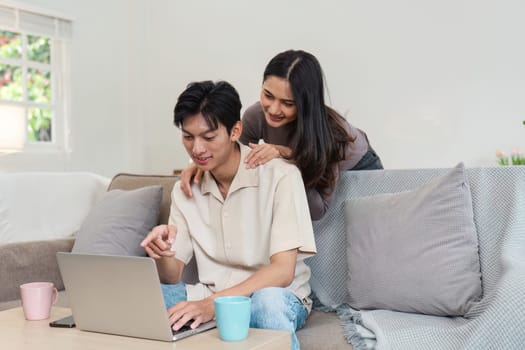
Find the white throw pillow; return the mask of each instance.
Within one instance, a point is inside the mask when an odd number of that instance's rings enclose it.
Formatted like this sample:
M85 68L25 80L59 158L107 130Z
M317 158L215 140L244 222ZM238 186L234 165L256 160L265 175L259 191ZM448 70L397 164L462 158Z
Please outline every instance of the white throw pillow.
M0 174L0 243L55 239L69 237L77 231L93 205L106 191L110 179L93 173L81 172L16 172Z

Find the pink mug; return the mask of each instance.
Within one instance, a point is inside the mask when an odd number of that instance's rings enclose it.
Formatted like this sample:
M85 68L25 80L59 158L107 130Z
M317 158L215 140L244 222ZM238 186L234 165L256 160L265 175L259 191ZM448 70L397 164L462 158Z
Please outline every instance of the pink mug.
M41 320L49 318L52 305L56 303L58 296L58 291L51 282L33 282L20 285L20 289L22 305L25 317L28 320Z

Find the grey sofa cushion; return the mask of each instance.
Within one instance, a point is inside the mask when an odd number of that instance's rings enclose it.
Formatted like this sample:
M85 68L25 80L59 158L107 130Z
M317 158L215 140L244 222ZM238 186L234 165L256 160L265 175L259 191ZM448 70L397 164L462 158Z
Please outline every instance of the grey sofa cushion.
M6 302L20 299L19 286L24 283L39 281L44 281L53 282L58 289L62 290L64 287L58 267L56 257L56 252L70 252L74 242L74 238L66 238L53 240L20 242L7 244L0 244L0 255L1 259L0 268L0 304ZM0 306L0 309L12 306L7 304L4 306Z
M358 309L383 309L446 316L464 315L475 301L479 300L482 294L477 235L474 223L471 196L463 164L459 164L447 173L412 191L393 193L350 199L345 202L345 221L348 238L347 254L349 277L348 286L351 306Z
M119 173L113 177L109 186L108 191L117 189L124 190L132 190L148 186L157 185L162 186L163 190L158 224L167 224L169 217L171 201L171 195L174 184L179 178L178 176L164 175L148 175L124 173Z
M73 253L86 253L97 254L145 256L144 248L140 247L140 243L148 232L158 223L162 193L162 186L154 185L129 191L121 190L112 190L107 192L98 203L94 206L85 220L76 236L76 240L72 250Z

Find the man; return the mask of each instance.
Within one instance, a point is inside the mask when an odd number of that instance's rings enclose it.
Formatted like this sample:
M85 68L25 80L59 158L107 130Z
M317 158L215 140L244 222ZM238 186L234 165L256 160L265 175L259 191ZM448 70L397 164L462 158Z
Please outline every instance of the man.
M311 308L309 279L310 271L303 259L316 253L314 237L301 175L296 167L281 159L275 159L260 167L248 170L241 160L251 150L238 142L242 129L240 118L241 103L237 92L228 82L206 82L191 83L179 97L174 110L174 123L182 130L183 143L192 160L204 173L201 183L193 187L194 195L191 199L185 197L178 182L173 189L170 225L161 225L154 228L141 243L148 255L156 260L170 321L176 331L191 319L193 328L214 318L214 299L219 296L243 295L252 297L251 327L287 330L292 333L292 344L295 349L300 348L294 331L303 326ZM195 256L199 278L197 285L185 285L181 278L185 266Z

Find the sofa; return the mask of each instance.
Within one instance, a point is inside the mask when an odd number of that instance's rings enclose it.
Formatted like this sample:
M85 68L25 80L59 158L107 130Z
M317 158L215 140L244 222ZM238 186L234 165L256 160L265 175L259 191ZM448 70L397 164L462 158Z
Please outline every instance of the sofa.
M89 172L9 172L0 174L0 311L20 305L19 284L40 280L52 281L60 289L64 289L54 256L57 251L70 251L74 242L74 235L78 230L94 204L103 196L111 179ZM61 297L59 303L66 302L65 297Z
M347 254L353 246L350 238L356 229L349 230L349 208L356 205L354 199L373 199L384 194L411 193L445 175L451 169L424 169L357 171L344 173L340 179L331 208L321 220L313 222L318 254L307 261L312 270L311 282L315 306L304 328L297 332L302 349L510 349L525 348L525 241L525 166L465 169L467 192L471 199L470 209L475 231L476 249L480 287L483 292L474 300L470 300L469 311L464 315L442 316L375 308L357 308L352 288L357 290L359 286L352 286L351 258ZM75 241L74 227L71 236L44 240L0 244L0 309L19 305L18 285L27 281L44 280L53 281L61 292L62 305L68 305L54 254L58 251L71 251ZM159 184L163 189L158 223L166 223L169 215L170 194L177 177L133 174L116 174L106 190L130 190ZM100 187L92 188L94 198L101 198ZM194 275L195 271L188 268L187 276ZM52 191L62 191L58 188L48 188ZM30 213L21 207L26 216ZM372 281L375 276L367 276ZM427 276L430 281L435 276Z

